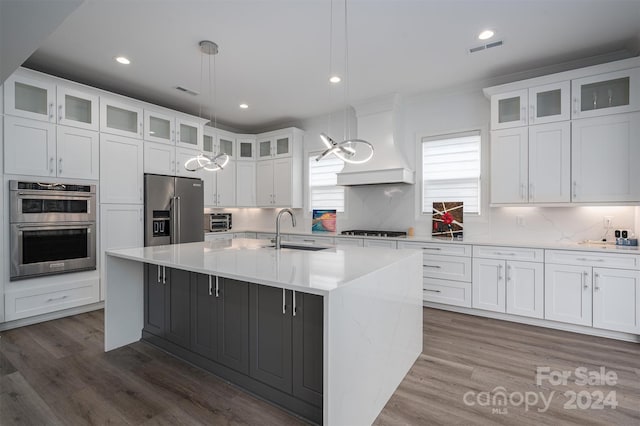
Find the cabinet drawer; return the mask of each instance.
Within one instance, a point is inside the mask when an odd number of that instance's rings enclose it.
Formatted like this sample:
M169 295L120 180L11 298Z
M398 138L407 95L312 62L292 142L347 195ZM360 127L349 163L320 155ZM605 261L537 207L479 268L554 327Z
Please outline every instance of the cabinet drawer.
M640 265L640 255L612 253L605 253L557 250L547 250L545 254L545 259L546 263L560 264L582 266L610 267L626 269L638 269Z
M455 243L444 243L410 242L401 241L397 243L399 249L422 249L425 254L448 255L471 257L472 251L472 245L467 245Z
M423 277L437 278L460 281L471 282L471 278L472 274L471 269L471 258L465 257L464 257L423 254Z
M288 241L297 242L316 245L316 244L325 245L333 245L333 237L316 236L296 235L288 235L286 239Z
M7 292L5 295L6 320L8 321L47 313L98 302L99 300L99 279L66 283L43 287L34 288L12 292Z
M361 238L335 238L335 245L338 247L344 247L348 246L363 247L364 245L364 240Z
M364 247L379 247L392 249L396 249L398 248L397 243L398 242L394 240L372 239L364 239L363 242Z
M234 234L230 233L205 233L204 239L205 241L224 240L230 240L234 238Z
M429 302L433 302L466 307L471 307L471 282L464 282L452 281L429 278L423 278L423 300Z
M543 262L544 258L544 250L542 249L505 247L497 246L473 246L473 257L495 259L514 260L536 262Z

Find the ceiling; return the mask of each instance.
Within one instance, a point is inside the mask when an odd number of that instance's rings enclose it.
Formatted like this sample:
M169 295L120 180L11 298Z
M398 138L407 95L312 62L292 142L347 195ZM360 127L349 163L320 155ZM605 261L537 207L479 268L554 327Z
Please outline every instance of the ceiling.
M218 121L230 127L247 131L258 131L273 125L324 114L342 108L345 82L349 79L349 103L391 93L418 93L622 50L634 56L640 47L640 0L348 0L349 32L348 79L329 88L330 0L86 0L44 42L26 62L25 66L207 118L214 100L208 95L207 76L201 84L201 54L198 47L199 40L208 39L220 44L220 52L216 57L217 92L215 98ZM344 0L333 0L333 69L344 78ZM469 55L468 49L481 44L475 36L486 27L496 30L495 39L504 41L504 46ZM112 58L123 54L133 61L129 66L118 65ZM175 86L183 86L204 94L194 96L177 91ZM250 105L245 111L237 107L242 101Z

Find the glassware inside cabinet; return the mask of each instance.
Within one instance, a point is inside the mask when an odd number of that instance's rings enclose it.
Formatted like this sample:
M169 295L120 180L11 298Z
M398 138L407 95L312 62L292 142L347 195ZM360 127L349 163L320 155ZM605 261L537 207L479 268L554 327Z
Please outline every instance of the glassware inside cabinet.
M586 84L581 86L581 111L586 111L621 106L629 105L630 99L630 77L625 77L616 79Z

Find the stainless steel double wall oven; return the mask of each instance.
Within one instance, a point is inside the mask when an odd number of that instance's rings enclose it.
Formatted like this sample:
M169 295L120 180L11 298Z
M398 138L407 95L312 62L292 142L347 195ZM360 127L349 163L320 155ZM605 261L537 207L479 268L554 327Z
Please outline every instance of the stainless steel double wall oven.
M30 182L11 180L9 184L10 194L10 280L76 271L96 269L96 185L91 185Z

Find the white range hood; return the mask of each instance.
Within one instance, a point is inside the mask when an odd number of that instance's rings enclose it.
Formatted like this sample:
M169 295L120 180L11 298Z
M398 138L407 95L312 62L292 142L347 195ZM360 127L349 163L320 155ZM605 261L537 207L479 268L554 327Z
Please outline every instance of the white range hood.
M383 184L394 184L398 183L411 184L415 183L414 171L409 168L404 158L395 143L394 120L396 116L398 107L398 97L396 95L364 104L354 106L357 118L357 137L371 143L374 147L374 154L371 160L363 164L353 164L345 163L345 167L337 176L337 184L343 186L349 186Z

